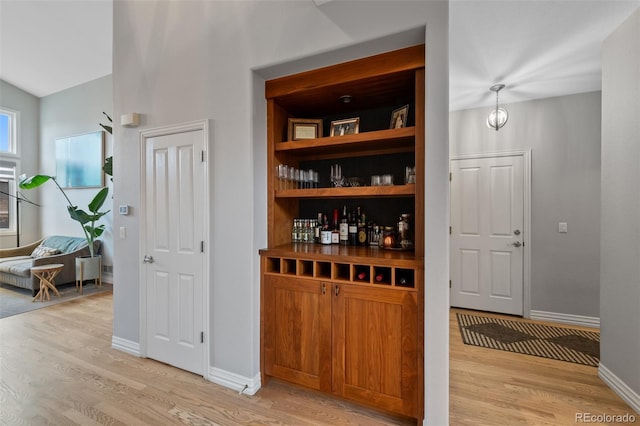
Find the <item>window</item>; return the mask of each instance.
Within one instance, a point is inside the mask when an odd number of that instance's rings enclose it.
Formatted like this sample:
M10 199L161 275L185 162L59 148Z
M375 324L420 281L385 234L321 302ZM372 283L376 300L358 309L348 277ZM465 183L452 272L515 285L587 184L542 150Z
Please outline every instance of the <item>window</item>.
M18 113L5 108L0 108L0 153L5 154L18 155L17 125Z
M0 234L8 233L12 234L17 231L16 214L16 198L14 198L16 194L16 182L17 162L0 161Z
M18 133L18 127L19 113L8 108L0 107L0 155L2 159L0 162L0 235L13 234L17 233L17 211L16 201L18 161L19 148Z

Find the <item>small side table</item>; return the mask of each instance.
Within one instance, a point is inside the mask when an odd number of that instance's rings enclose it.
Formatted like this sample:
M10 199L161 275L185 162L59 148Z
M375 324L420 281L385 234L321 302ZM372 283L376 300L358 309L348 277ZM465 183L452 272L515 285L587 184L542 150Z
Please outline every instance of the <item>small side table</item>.
M39 291L33 299L32 302L39 298L40 302L43 302L46 296L46 300L50 300L49 289L50 289L60 298L60 294L55 287L54 280L57 274L61 272L64 266L63 264L49 264L33 267L31 269L32 275L40 279L40 287Z

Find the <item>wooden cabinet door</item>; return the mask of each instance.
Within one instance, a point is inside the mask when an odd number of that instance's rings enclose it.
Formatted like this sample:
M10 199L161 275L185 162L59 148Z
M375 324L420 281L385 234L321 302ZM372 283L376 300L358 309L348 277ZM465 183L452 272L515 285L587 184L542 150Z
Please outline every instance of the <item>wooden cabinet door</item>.
M417 403L421 390L421 381L419 365L422 361L422 352L419 345L417 293L391 289L378 289L346 284L332 284L333 312L333 372L332 389L335 394L354 400L360 401L379 408L414 417L418 415Z
M316 280L302 279L291 277L264 275L264 314L264 350L265 362L264 366L266 375L276 377L315 389L327 392L331 390L331 300L329 293L329 285Z

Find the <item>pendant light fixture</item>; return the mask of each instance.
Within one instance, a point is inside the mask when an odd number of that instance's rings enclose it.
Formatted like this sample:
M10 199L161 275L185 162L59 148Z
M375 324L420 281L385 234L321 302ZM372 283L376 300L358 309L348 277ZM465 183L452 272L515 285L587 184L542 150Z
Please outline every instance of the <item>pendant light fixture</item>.
M508 112L503 108L499 108L498 99L498 93L506 86L503 84L497 84L490 87L490 90L496 92L496 105L495 109L490 112L487 118L487 126L497 131L505 125L508 119Z

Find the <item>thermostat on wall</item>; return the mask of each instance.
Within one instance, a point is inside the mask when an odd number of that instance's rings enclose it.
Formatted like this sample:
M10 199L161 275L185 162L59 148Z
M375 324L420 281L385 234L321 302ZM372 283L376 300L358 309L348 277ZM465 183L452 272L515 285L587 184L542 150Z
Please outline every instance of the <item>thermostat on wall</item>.
M129 213L129 206L127 205L123 205L119 206L119 214L122 215L128 215Z

